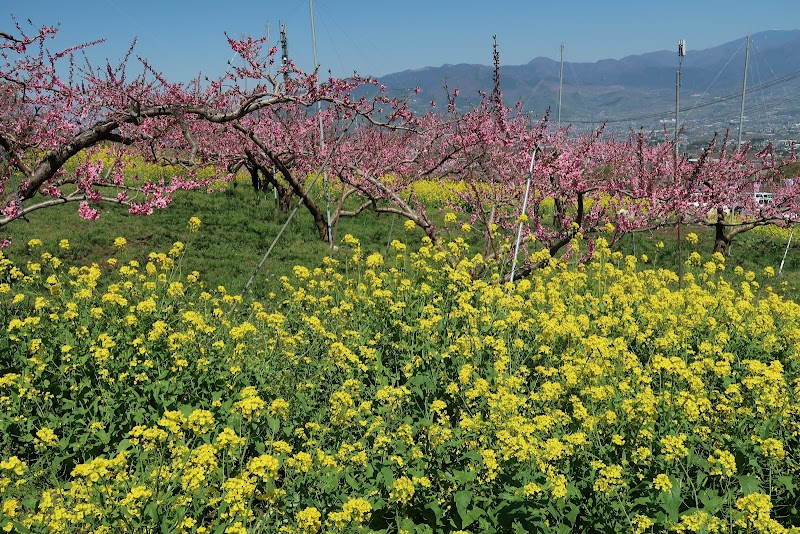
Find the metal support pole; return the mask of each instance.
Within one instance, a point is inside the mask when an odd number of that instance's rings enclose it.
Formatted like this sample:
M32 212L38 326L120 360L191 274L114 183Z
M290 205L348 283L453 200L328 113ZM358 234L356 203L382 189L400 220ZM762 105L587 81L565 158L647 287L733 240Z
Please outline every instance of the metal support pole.
M558 102L558 111L557 122L559 126L561 123L561 108L562 100L563 78L564 52L564 46L562 42L560 49L560 54L561 58L560 65L560 75L559 79L560 81L559 85Z
M527 206L532 178L532 174L535 161L536 148L532 151L530 166L527 178L521 214L521 216L527 214ZM510 276L510 280L513 284L517 260L521 239L524 221L520 220L512 263L512 266Z
M281 22L280 25L280 38L282 49L282 67L285 69L287 68L289 60L288 49L288 41L285 23ZM284 80L284 84L287 84L289 80L289 70L284 70L283 76Z
M326 203L327 227L327 235L331 253L333 250L334 245L331 224L330 205L330 186L327 171L323 171L323 182L325 187ZM315 70L317 75L317 87L319 84L319 65L317 53L315 24L313 0L309 0L310 13L312 36L312 45ZM318 99L317 104L317 111L319 120L320 140L320 145L321 153L325 152L325 145L323 121L321 113L321 103Z
M781 262L779 267L778 276L781 276L784 265L792 239L795 228L795 225L793 224L784 254Z
M685 40L681 39L678 46L679 65L676 74L676 100L675 123L674 146L674 186L678 188L680 181L678 162L679 155L680 109L680 100L681 78L682 61L685 54ZM683 281L682 239L681 230L682 218L683 214L679 212L678 217L677 231L678 259L678 271L679 287L682 287Z

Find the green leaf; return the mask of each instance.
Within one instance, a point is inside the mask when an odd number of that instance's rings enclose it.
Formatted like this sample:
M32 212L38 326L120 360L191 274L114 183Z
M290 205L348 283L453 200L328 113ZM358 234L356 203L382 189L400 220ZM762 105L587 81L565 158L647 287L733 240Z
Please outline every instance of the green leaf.
M667 514L670 522L678 522L680 507L682 503L681 492L681 482L673 477L669 477L672 483L672 489L668 492L661 492L660 497L662 508Z
M158 504L155 502L151 502L145 507L144 511L144 515L148 516L154 523L158 523L160 514L159 513ZM125 507L120 507L123 509Z
M360 485L358 481L353 477L349 474L345 474L344 478L345 480L352 489L356 490L360 489Z
M416 529L416 524L409 518L404 518L399 521L398 528L401 530L412 532Z
M278 419L274 417L269 417L268 416L267 421L268 426L273 433L274 434L278 432L280 425L280 423Z
M453 474L456 480L461 483L464 484L468 483L472 481L477 477L477 471L472 471L454 470Z
M408 380L412 385L419 386L426 385L431 386L431 380L429 376L422 374L418 375L414 375Z
M439 505L438 500L435 499L426 504L425 508L431 511L435 517L437 525L440 522L443 516L443 511Z
M96 433L97 436L104 445L109 443L110 441L110 436L103 430L98 430Z
M568 521L570 525L574 526L577 518L580 512L580 508L576 505L570 503L570 511L565 514Z
M789 476L780 476L775 478L779 483L785 487L789 493L789 494L793 496L795 492L795 486L793 481L793 477Z
M408 518L404 518L400 520L398 526L401 531L411 532L419 534L427 534L433 532L432 528L428 525L415 523L412 519Z
M386 487L390 488L394 482L393 473L392 468L386 466L381 469L380 474Z
M462 528L466 527L473 520L470 520L468 508L473 496L473 491L462 490L455 493L454 498L458 514L462 521Z
M726 503L725 499L719 495L715 489L709 489L700 492L698 495L699 499L704 506L703 511L712 515L715 515Z
M466 528L475 521L481 516L485 514L485 512L481 507L475 506L467 513L467 520L463 522L462 528ZM483 529L480 530L483 531Z
M502 503L508 503L521 502L529 499L523 495L525 494L503 492L498 495L498 497Z
M474 450L470 450L465 453L461 456L460 460L470 459L475 461L478 462L482 461L482 458L478 452Z
M743 493L746 496L761 491L760 484L760 480L755 477L748 475L741 475L737 477L737 478Z

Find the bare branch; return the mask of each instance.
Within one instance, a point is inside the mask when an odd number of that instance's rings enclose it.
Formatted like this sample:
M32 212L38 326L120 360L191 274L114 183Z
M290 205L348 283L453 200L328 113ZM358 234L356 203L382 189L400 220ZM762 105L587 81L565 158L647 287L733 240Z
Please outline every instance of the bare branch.
M69 195L65 197L54 198L40 202L36 204L28 206L21 210L15 215L10 217L8 216L0 218L0 228L17 219L24 218L29 214L40 209L72 202L76 202L88 200L88 197L84 194L78 195ZM98 201L129 206L131 201L124 201L111 197L101 197Z

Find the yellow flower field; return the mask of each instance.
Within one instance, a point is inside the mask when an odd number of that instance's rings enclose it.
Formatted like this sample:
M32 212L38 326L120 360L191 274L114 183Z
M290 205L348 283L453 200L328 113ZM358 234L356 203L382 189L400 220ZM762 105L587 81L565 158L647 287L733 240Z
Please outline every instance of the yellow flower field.
M30 243L32 260L19 264L0 257L0 318L7 335L0 342L0 530L27 532L284 532L781 532L800 531L798 440L800 429L800 306L772 292L770 274L726 270L723 256L689 258L681 288L674 272L642 268L637 258L610 252L601 239L588 265L555 261L512 285L457 237L443 253L426 241L415 245L394 241L389 255L364 254L357 238L346 235L340 246L346 255L317 266L298 266L277 293L244 302L223 287L210 288L182 262L183 242L138 262L69 266L58 260L59 243ZM191 230L202 232L199 219L191 220Z

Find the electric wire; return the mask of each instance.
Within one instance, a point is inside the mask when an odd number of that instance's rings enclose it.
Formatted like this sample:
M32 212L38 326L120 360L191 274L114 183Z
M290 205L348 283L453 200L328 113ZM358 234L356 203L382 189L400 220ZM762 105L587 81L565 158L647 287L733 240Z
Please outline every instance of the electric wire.
M527 97L523 102L523 107L525 107L533 96L539 87L552 70L554 68L555 62L550 64L548 69L540 79L538 83L532 88Z
M318 7L318 11L321 11L331 23L335 25L338 30L358 51L362 59L367 55L369 55L369 50L365 50L337 21L330 13L327 9L324 2L319 2L316 6ZM340 65L344 73L345 68L341 58L334 45L334 49L339 59ZM332 44L333 44L333 39L324 19L322 22L326 29ZM381 48L373 42L368 43L372 51L373 50L378 50ZM369 63L373 65L374 61L370 59ZM355 70L353 71L362 75L365 73L360 73Z
M582 124L615 123L641 121L641 120L668 116L674 112L674 110L664 110L657 112L643 115L620 118L608 118L600 120L590 121L580 120L564 121ZM748 92L757 92L789 82L800 77L800 71L796 71L765 83L752 87L748 88ZM741 91L718 97L710 101L692 105L682 108L682 111L688 111L717 105L741 97Z
M714 79L710 82L708 86L705 90L700 97L701 99L706 96L710 89L716 82L731 62L741 49L744 43L740 43L739 47L731 55L728 60L718 72ZM691 114L692 109L687 109L688 113L685 115L684 120L687 120Z
M337 59L338 59L339 65L343 72L345 71L345 67L338 49L335 43L329 27L327 26L325 18L319 17L321 23L330 42L330 45ZM326 12L321 7L319 3L315 4L318 9L316 10ZM341 27L336 24L340 31L346 34Z

